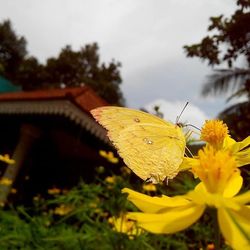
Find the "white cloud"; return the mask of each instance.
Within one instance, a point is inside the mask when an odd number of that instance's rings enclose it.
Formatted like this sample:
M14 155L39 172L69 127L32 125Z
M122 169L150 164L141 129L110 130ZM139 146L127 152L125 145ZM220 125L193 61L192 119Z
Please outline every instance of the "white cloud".
M34 55L44 62L46 58L57 55L66 44L70 44L75 50L87 43L97 42L100 46L100 55L101 61L109 62L113 58L121 62L123 66L121 70L123 79L122 89L129 106L138 108L158 98L166 99L171 101L178 100L189 101L214 116L223 109L225 99L218 99L211 104L209 100L197 99L200 93L201 86L209 69L206 64L194 59L189 59L185 57L182 46L188 44L199 42L207 33L208 20L210 16L214 16L222 14L229 15L235 10L235 0L204 0L200 1L194 0L128 0L124 1L120 0L45 0L41 1L37 0L0 0L0 14L1 20L10 18L17 33L26 37L30 54Z
M182 101L178 101L170 102L163 99L158 99L154 101L145 105L145 109L149 111L150 113L154 113L154 109L155 105L160 107L160 111L164 114L164 119L172 122L175 123L176 121L177 116L179 116L186 103ZM199 128L201 128L204 123L205 120L210 118L200 109L200 108L190 103L188 105L182 114L179 121L180 122L184 124L190 124L195 126Z

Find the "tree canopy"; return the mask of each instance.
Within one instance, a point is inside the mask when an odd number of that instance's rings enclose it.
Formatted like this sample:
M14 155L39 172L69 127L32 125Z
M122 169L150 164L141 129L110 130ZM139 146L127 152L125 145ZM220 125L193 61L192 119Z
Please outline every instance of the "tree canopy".
M0 74L4 75L7 78L12 79L14 80L18 71L19 65L21 64L25 57L27 53L26 48L26 41L24 37L22 36L20 37L16 35L12 28L11 21L7 20L2 23L0 23Z
M226 62L230 68L234 65L233 64L239 56L244 56L249 67L250 59L250 46L249 42L250 28L250 14L249 10L250 6L250 0L238 0L237 3L238 8L233 14L230 18L226 18L222 15L215 17L210 17L210 24L208 27L208 32L213 31L213 35L207 36L202 39L200 43L194 44L189 46L187 45L183 46L188 57L198 57L202 59L207 61L209 65L213 66ZM222 45L227 49L222 49L221 45Z
M30 90L48 88L54 88L64 86L66 87L79 86L83 83L88 85L93 88L96 92L109 103L112 104L120 105L124 104L124 99L120 87L122 80L120 72L121 63L114 60L108 63L100 63L99 48L97 43L88 44L76 51L75 51L68 45L63 48L57 57L48 58L45 64L41 64L38 59L33 56L28 55L26 49L26 41L24 37L18 37L12 27L11 22L8 20L0 24L0 74L10 80L15 84L22 86L24 90Z
M250 61L250 0L237 0L236 2L237 8L231 17L227 18L222 15L210 18L210 24L208 27L208 32L212 31L212 35L209 35L203 38L200 43L189 45L185 45L184 48L187 57L197 57L205 61L214 69L214 73L209 76L206 83L203 86L202 93L204 96L214 94L221 94L231 90L231 94L228 100L245 95L249 100L243 104L240 103L229 108L218 115L227 122L231 130L232 134L236 137L243 137L250 134ZM214 68L216 65L224 65L226 64L228 68ZM244 65L240 67L235 67L240 61ZM246 107L248 107L246 113L245 111ZM235 122L240 120L242 122Z

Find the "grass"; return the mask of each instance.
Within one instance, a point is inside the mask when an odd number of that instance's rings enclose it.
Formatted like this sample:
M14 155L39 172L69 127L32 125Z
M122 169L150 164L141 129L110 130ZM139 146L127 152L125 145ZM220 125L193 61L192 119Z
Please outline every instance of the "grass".
M207 249L208 245L213 242L213 228L209 214L205 213L201 220L185 231L171 235L156 235L146 232L132 238L125 234L115 231L109 222L109 218L113 216L118 216L126 211L132 211L137 209L129 202L128 202L125 195L121 193L121 188L128 187L138 191L143 192L142 185L143 183L129 174L121 174L105 180L103 173L101 175L97 173L96 181L88 184L82 181L75 187L70 190L56 190L55 194L50 194L45 198L38 195L34 197L32 206L27 207L10 205L0 211L0 250L12 249L38 250L47 249L56 250L101 249L105 250L138 249L148 250L171 249ZM152 192L145 192L148 194L159 195L163 193L170 195L181 194L193 188L196 182L190 174L181 174L167 186L158 185L156 191Z

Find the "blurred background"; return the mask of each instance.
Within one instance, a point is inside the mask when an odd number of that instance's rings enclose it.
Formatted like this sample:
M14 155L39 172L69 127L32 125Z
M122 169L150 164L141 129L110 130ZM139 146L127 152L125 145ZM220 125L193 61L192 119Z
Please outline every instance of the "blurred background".
M186 102L190 101L190 106L183 115L183 120L200 127L205 118L213 118L232 104L246 99L237 99L227 104L226 100L233 92L228 92L216 97L214 94L213 79L208 78L218 69L249 69L246 53L249 48L249 22L240 17L234 28L228 26L223 30L221 26L227 17L229 22L236 10L239 10L250 1L225 0L179 1L121 1L86 1L77 0L71 1L62 0L47 1L18 0L6 1L0 0L1 39L3 39L3 28L8 19L9 28L20 43L16 45L16 60L15 65L8 74L2 53L3 48L1 45L1 55L2 75L13 82L21 85L26 89L49 87L57 84L74 85L93 81L91 86L103 96L108 95L100 92L111 92L110 88L115 88L112 98L107 96L107 102L124 104L132 108L148 108L159 104L166 119L174 120ZM114 84L107 83L104 90L100 90L100 79L105 77ZM22 76L14 80L13 75L22 62ZM200 94L209 81L211 90L207 91L207 98ZM101 75L97 76L92 72L94 67L104 70ZM211 40L202 40L207 37L220 34L217 43L215 37ZM228 48L237 50L226 56ZM243 44L239 45L236 40L241 40L245 36ZM223 15L220 19L208 19ZM221 76L228 72L219 72ZM79 62L79 57L86 62ZM239 84L233 90L238 90ZM81 53L77 59L77 53Z
M121 189L126 186L151 195L165 194L169 195L182 194L193 188L197 182L188 173L181 173L166 186L144 183L127 168L110 143L104 129L91 117L90 110L105 105L115 105L144 110L174 123L187 101L188 105L179 122L200 128L206 119L219 118L226 122L234 139L241 140L250 135L250 0L113 0L21 0L0 0L0 180L0 225L0 249L101 249L150 249L216 249L207 247L213 240L213 226L209 217L201 218L205 225L196 224L185 233L169 237L157 236L145 233L131 241L130 235L122 236L114 232L115 224L113 218L136 208L126 203L126 197L121 195ZM242 168L246 188L250 186L249 171ZM189 149L195 154L201 145L193 144ZM126 235L132 226L127 230L120 226Z

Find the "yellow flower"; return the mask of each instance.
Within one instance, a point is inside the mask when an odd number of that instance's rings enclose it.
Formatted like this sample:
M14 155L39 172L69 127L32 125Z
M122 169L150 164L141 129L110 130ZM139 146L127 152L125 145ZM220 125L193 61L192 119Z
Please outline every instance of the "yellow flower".
M54 214L61 215L61 216L65 215L69 213L73 210L73 207L69 205L63 204L59 205L61 206L55 208L54 213Z
M115 157L113 152L111 151L107 152L103 150L100 150L99 153L101 156L105 158L110 162L114 164L117 164L119 161L120 160L116 157Z
M41 200L41 196L39 194L33 197L34 202L35 201L37 201Z
M215 245L212 243L210 243L208 244L206 249L209 250L215 250Z
M223 194L225 188L230 180L234 178L242 178L238 176L240 175L235 159L228 151L217 151L209 145L202 150L199 150L198 155L198 159L192 167L192 172L203 182L206 187L208 192L213 193L219 193Z
M11 159L10 158L8 154L4 154L6 155L0 155L0 161L2 161L8 164L14 164L15 162L15 160Z
M59 194L60 194L61 190L59 188L53 187L55 188L48 189L48 194L54 195Z
M105 178L105 182L109 183L110 184L115 184L116 180L116 177L114 176L109 176Z
M199 151L198 159L196 159L192 167L193 171L202 181L191 191L184 195L172 197L165 196L159 197L151 197L126 188L122 191L129 194L128 199L134 203L144 213L138 212L132 212L128 214L128 218L137 221L138 225L144 229L154 233L165 233L170 234L185 229L197 221L204 212L206 207L212 207L217 209L218 222L222 233L228 243L234 248L250 249L250 207L246 205L250 202L250 191L240 195L237 195L242 185L242 178L240 175L235 158L229 151L217 150L208 144L203 150Z
M118 232L127 234L131 238L133 238L133 236L138 235L142 233L142 229L141 229L137 227L135 222L127 218L126 214L124 214L119 217L110 217L108 220L108 222L112 225L114 230Z
M213 147L214 150L219 151L227 151L229 155L233 156L236 162L236 166L239 167L250 164L250 135L242 141L238 142L231 138L228 132L226 125L221 122L223 121L215 120L211 121L207 121L203 127L201 133L201 138L207 142L207 147ZM185 156L182 165L181 163L180 169L185 170L189 169L198 164L199 158L199 154L198 157L190 158Z
M201 140L203 140L207 142L211 145L216 148L221 146L222 145L224 140L228 134L228 129L227 125L222 122L224 121L216 120L207 120L203 126L201 130Z
M246 165L250 163L250 147L248 147L250 144L250 136L249 136L242 141L241 142L237 142L233 139L232 139L228 133L228 129L226 123L225 125L222 121L216 120L209 120L211 121L206 121L201 131L201 139L205 140L209 144L218 150L228 150L235 158L237 163L237 167L242 167L240 166Z
M8 186L12 185L13 181L11 179L4 177L1 179L0 180L0 184L3 185Z
M250 146L249 148L250 142L250 136L249 136L242 141L238 142L228 136L227 136L224 141L223 144L223 150L228 150L235 158L237 165L237 167L240 167L245 165L250 164Z
M11 192L12 194L16 194L17 193L17 189L13 188L12 187Z
M250 234L250 207L244 204L250 203L250 192L233 197L224 197L219 194L212 194L207 192L202 182L196 186L194 190L182 196L170 197L166 196L158 197L151 197L126 188L122 191L129 194L128 199L134 203L143 212L132 212L127 215L128 218L137 222L138 226L153 233L164 233L169 234L177 232L187 228L197 221L204 212L206 207L208 206L217 208L217 213L220 229L227 242L234 248L250 249L250 239L246 236Z
M142 187L144 191L151 192L155 192L157 190L155 185L152 183L146 183L145 185L144 183Z

